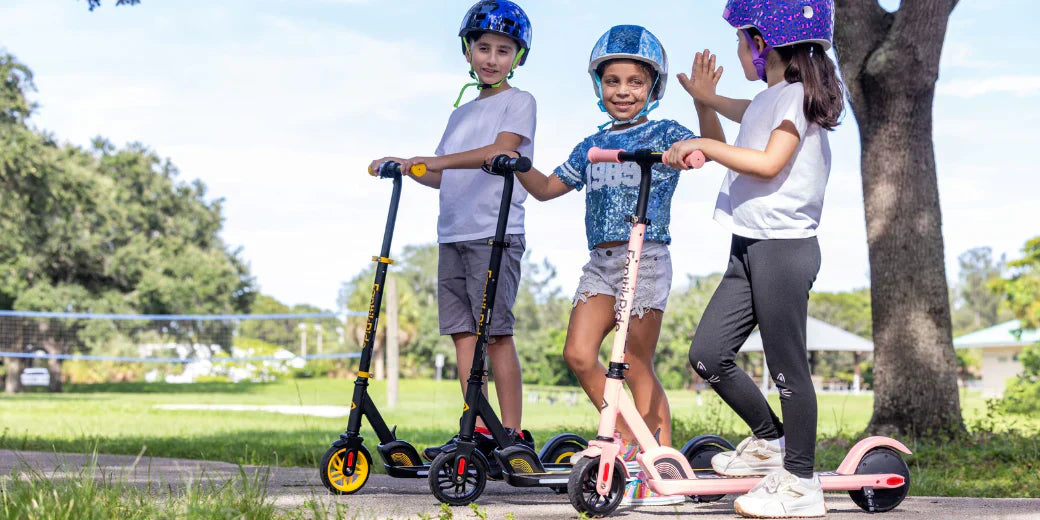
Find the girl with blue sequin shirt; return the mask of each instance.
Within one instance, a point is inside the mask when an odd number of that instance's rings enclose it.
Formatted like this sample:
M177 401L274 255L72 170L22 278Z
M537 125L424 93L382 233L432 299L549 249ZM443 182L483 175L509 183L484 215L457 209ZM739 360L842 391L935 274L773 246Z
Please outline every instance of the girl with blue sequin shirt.
M675 142L696 137L691 131L673 120L649 121L647 117L664 93L667 77L667 57L655 35L640 26L625 25L613 27L599 39L592 52L588 69L600 107L612 120L576 146L567 161L547 176L535 169L515 175L524 187L536 200L550 200L571 191L586 188L586 233L590 255L575 293L564 352L565 359L594 405L602 403L606 369L598 360L602 342L615 325L615 307L621 288L631 224L625 220L635 209L640 178L640 167L634 163L590 163L586 157L590 148L667 150ZM662 164L653 165L650 197L647 212L650 223L646 231L633 304L626 356L630 369L626 379L636 406L652 432L659 429L661 444L671 445L670 410L664 390L654 371L654 354L671 285L672 270L668 245L671 201L680 171ZM680 504L685 497L660 496L650 492L638 477L628 484L623 504ZM618 430L627 447L622 454L633 461L638 450L629 427L619 417Z

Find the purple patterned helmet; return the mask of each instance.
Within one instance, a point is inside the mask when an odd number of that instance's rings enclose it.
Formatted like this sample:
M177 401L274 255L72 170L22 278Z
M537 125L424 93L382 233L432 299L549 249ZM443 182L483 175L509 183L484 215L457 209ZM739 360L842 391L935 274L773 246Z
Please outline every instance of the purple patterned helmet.
M728 0L723 15L727 22L737 29L755 28L760 32L765 42L773 48L801 43L817 43L823 46L824 50L830 49L833 32L833 0Z

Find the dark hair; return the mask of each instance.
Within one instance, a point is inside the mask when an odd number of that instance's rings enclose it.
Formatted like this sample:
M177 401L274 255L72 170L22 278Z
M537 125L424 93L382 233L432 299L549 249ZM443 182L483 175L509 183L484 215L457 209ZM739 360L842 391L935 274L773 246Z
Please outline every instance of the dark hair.
M612 63L622 61L634 63L642 69L653 86L653 90L648 97L653 98L654 94L659 92L661 85L658 81L658 73L650 64L643 61L629 58L612 58L601 63L597 66L596 73L601 79L607 66Z
M800 43L795 45L773 48L786 66L783 78L790 83L802 82L804 94L803 108L805 116L809 122L815 123L827 130L832 130L840 124L844 106L844 86L838 77L835 64L826 53L819 43ZM749 30L753 36L760 36L759 32L753 28Z

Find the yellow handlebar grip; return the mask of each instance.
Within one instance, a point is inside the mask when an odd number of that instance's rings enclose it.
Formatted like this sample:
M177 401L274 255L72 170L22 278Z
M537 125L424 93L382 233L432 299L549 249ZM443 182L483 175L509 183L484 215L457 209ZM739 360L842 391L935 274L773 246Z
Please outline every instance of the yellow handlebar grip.
M373 169L371 166L368 168L368 172L370 176L376 176L378 175L377 170Z
M427 168L425 164L416 164L411 167L411 173L417 177L421 177L425 175L427 171Z

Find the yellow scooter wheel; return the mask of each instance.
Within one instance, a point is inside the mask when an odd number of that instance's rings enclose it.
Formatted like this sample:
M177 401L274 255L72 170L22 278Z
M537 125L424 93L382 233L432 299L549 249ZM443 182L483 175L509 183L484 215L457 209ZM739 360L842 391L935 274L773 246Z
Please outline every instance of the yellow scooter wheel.
M333 446L327 450L321 461L319 469L320 477L323 484L332 494L352 494L361 489L367 482L371 469L371 456L364 446L360 447L356 452L348 453L347 447L337 447ZM354 471L349 470L350 462L354 463Z

